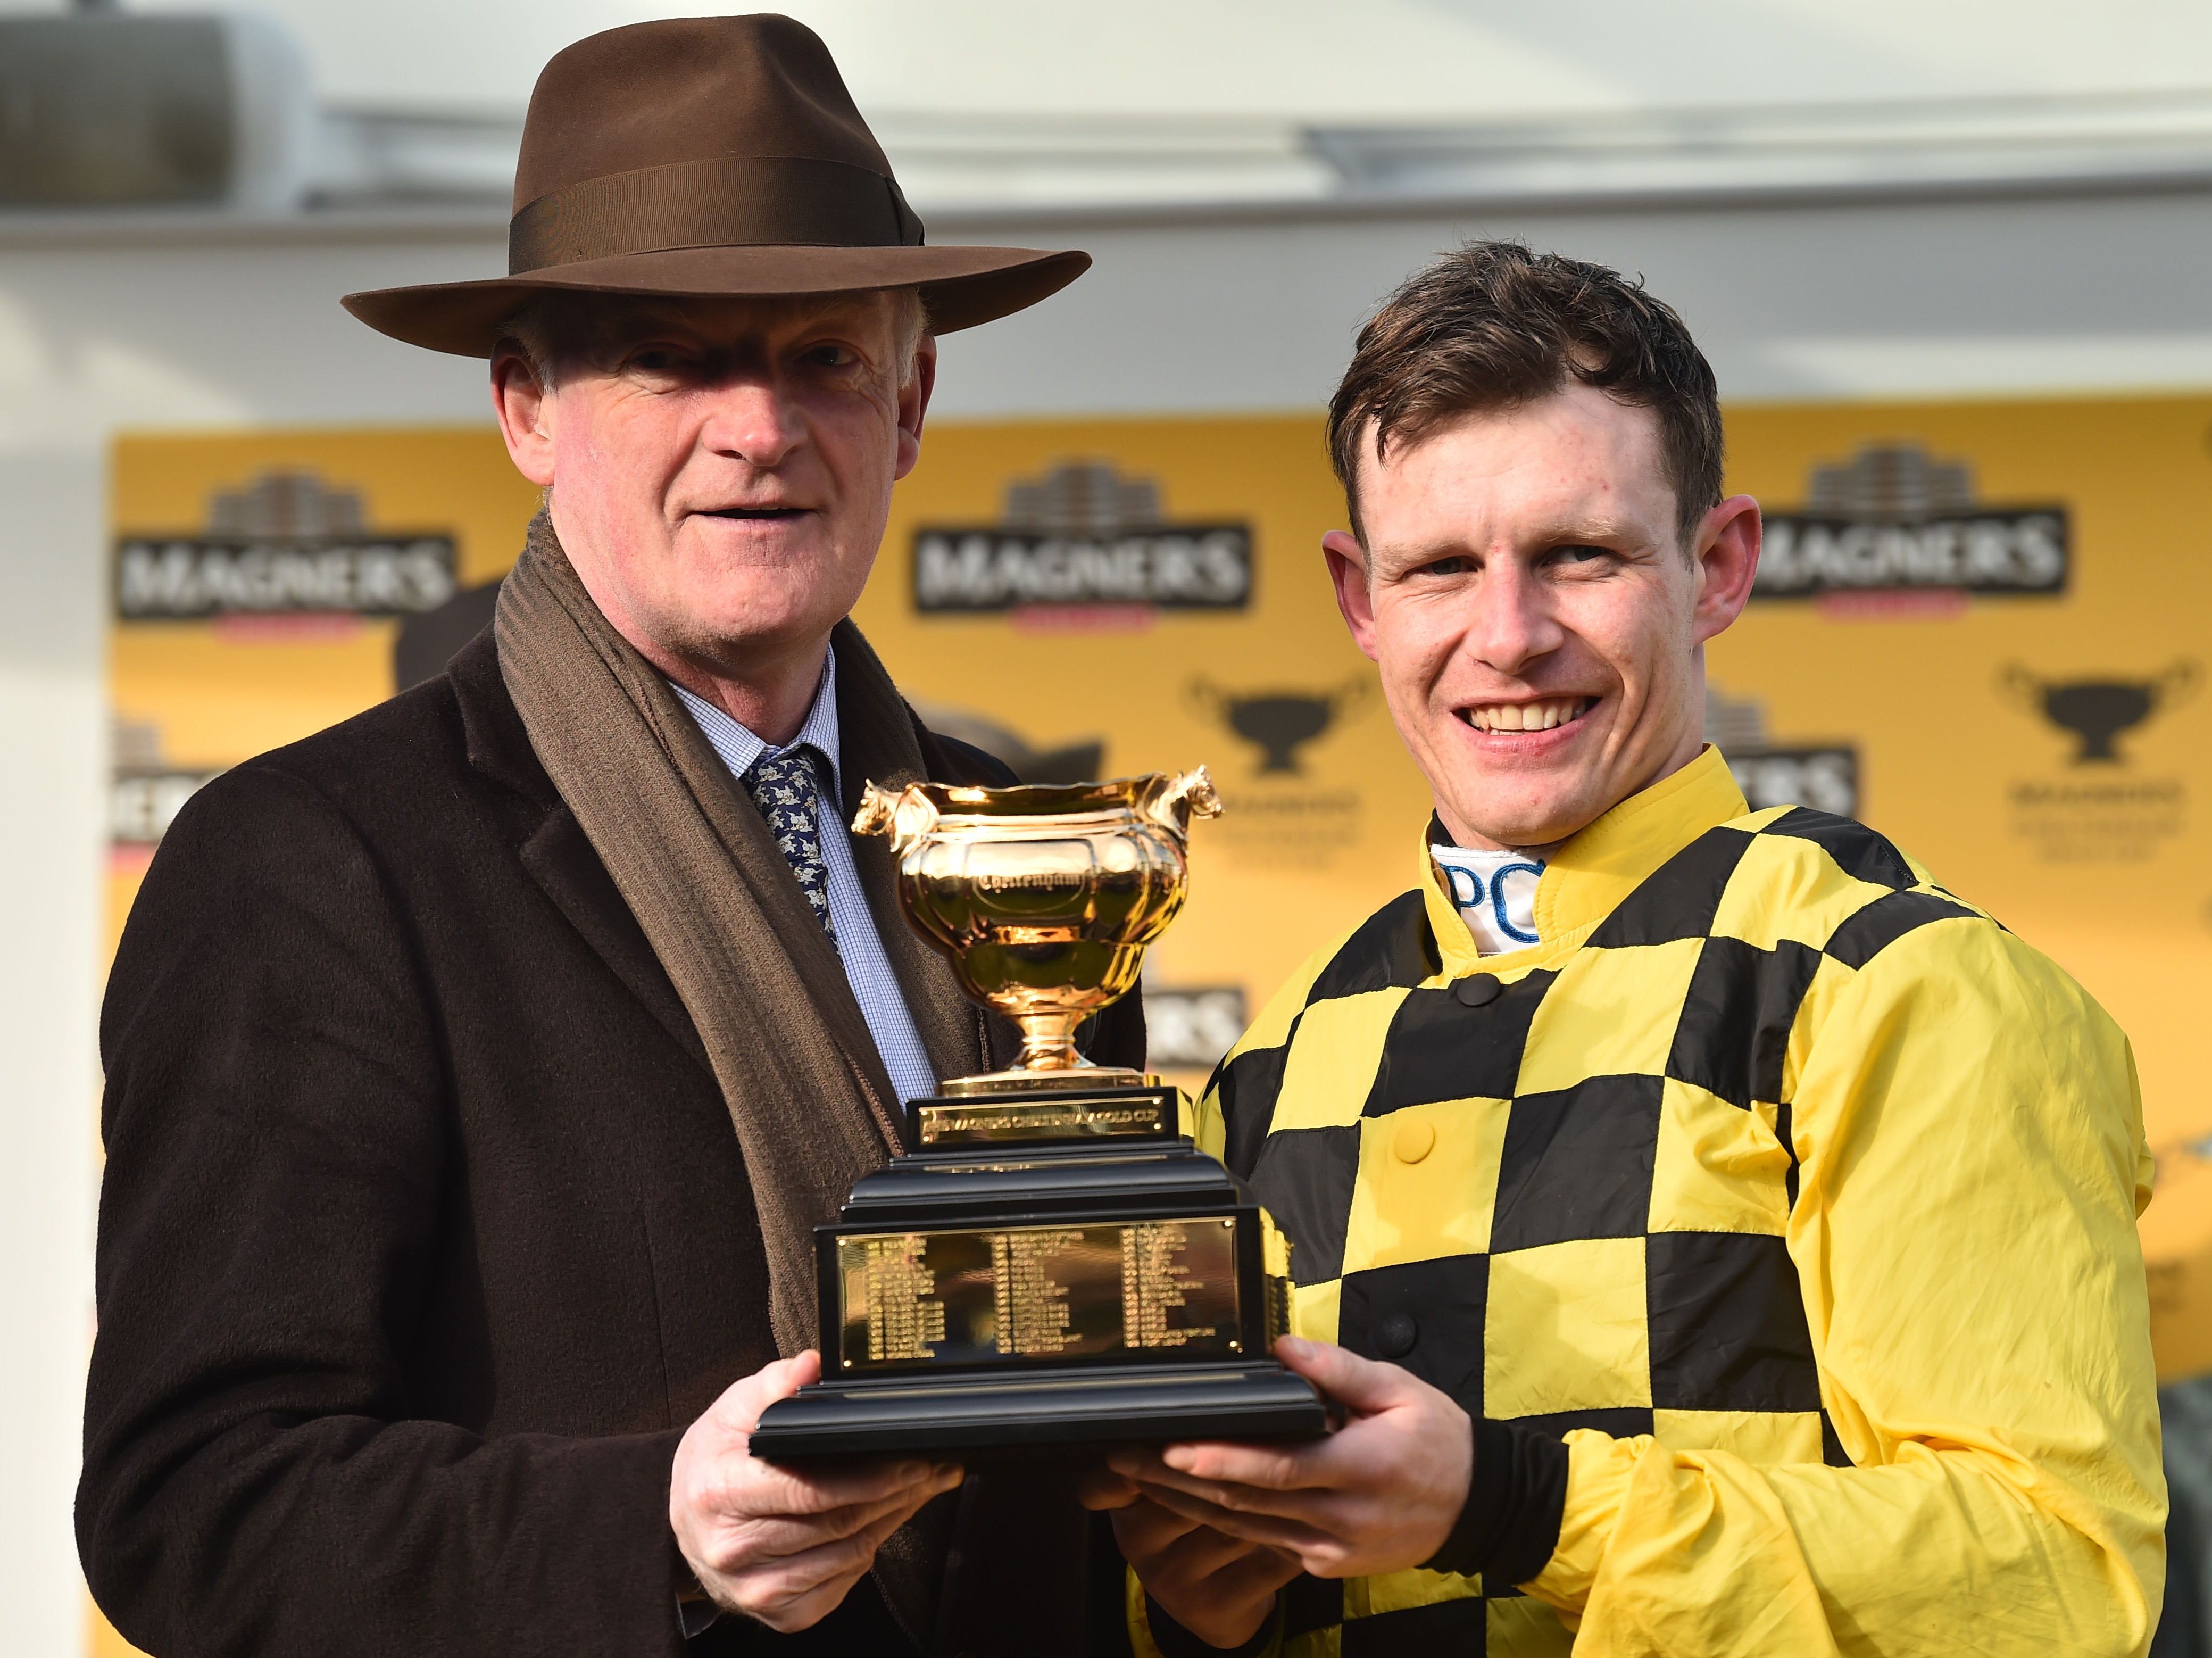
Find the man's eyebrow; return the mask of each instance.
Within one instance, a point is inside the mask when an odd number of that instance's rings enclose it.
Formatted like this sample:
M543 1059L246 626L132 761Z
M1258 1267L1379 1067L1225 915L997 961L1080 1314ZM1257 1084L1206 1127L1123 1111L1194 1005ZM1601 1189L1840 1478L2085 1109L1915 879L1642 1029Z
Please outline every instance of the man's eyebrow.
M1527 539L1531 546L1556 546L1582 545L1642 544L1650 539L1648 531L1622 520L1605 517L1593 517L1554 524L1546 527Z
M1522 546L1534 552L1576 545L1635 548L1656 544L1649 530L1624 521L1605 516L1559 521L1538 528L1521 539ZM1445 558L1483 556L1487 551L1486 545L1454 535L1427 541L1376 545L1370 549L1370 558L1395 568L1410 568Z

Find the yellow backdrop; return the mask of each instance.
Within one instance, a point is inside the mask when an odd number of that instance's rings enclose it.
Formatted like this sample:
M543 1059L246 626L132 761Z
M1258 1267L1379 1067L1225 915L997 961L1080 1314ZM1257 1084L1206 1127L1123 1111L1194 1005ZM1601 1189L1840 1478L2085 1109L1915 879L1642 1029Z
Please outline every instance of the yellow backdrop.
M2134 1037L2161 1186L2143 1230L2152 1255L2161 1368L2171 1375L2212 1368L2212 1097L2200 1079L2194 1041L2212 978L2210 698L2198 700L2212 609L2212 398L1735 409L1729 418L1731 483L1779 513L1936 521L2030 507L2063 517L2069 564L2062 593L1965 596L1947 589L1762 600L1711 652L1717 735L1729 751L1848 749L1856 763L1858 813L2077 974ZM1427 799L1334 611L1316 543L1342 516L1315 418L1054 421L937 427L896 500L884 552L857 617L912 698L957 728L988 721L1039 753L1103 745L1096 765L1111 775L1208 762L1231 809L1195 831L1191 904L1147 966L1164 1005L1212 1011L1180 1039L1200 1051L1223 1039L1224 1010L1255 1007L1305 952L1407 885ZM163 814L198 777L353 713L392 693L397 619L285 612L114 625L112 650L119 773L112 914L118 928ZM461 585L492 582L509 563L535 501L487 430L261 432L123 439L113 454L117 537L207 537L256 485L307 490L306 545L426 530L451 536ZM1250 562L1244 604L1186 610L1066 600L1117 546L1122 571L1170 569L1184 527L1239 527ZM987 613L917 612L916 533L951 528L1033 601Z

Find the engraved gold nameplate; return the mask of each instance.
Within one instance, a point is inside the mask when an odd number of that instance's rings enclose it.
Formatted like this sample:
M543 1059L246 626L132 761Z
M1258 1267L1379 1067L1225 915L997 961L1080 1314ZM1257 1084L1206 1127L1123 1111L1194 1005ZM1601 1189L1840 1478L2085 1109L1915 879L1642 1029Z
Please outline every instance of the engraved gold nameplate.
M836 1243L841 1297L838 1366L846 1372L1020 1359L1045 1362L1156 1355L1237 1354L1244 1350L1237 1282L1235 1216L1216 1215L1089 1224L841 1235Z
M926 1150L963 1145L1113 1140L1170 1141L1180 1131L1175 1089L1133 1089L1011 1099L969 1096L949 1100L917 1101L911 1114L917 1148Z
M939 1097L909 1101L906 1153L855 1185L836 1223L815 1229L823 1379L767 1406L748 1443L764 1460L954 1454L965 1457L1188 1437L1291 1438L1325 1431L1326 1407L1312 1387L1270 1356L1289 1319L1289 1245L1246 1186L1184 1137L1191 1110L1181 1091L1139 1071L1096 1066L1078 1050L1077 1027L1136 985L1144 950L1180 909L1188 883L1185 843L1191 820L1221 809L1201 767L1191 772L1061 788L969 789L918 783L895 795L870 784L854 830L891 836L902 907L971 998L1021 1027L1021 1052L1012 1069L945 1081Z

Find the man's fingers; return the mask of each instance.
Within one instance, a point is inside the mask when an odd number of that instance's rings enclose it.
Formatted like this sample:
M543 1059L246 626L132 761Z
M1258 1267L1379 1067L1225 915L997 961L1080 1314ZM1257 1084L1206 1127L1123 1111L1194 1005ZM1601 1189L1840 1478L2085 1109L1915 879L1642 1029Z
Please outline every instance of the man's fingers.
M1164 1447L1158 1450L1130 1450L1114 1453L1109 1465L1113 1473L1139 1483L1186 1484L1191 1480L1225 1482L1281 1491L1322 1489L1332 1484L1327 1458L1334 1439L1293 1446L1258 1445L1218 1442L1196 1442Z
M868 1570L880 1545L937 1492L925 1487L877 1515L848 1535L822 1541L785 1556L758 1559L733 1570L715 1572L714 1598L784 1633L811 1626L838 1605L858 1578Z
M1154 1503L1192 1522L1251 1542L1268 1545L1304 1554L1309 1551L1328 1546L1334 1539L1314 1525L1293 1517L1267 1512L1228 1509L1182 1490L1147 1484L1145 1494Z
M1207 1481L1284 1492L1316 1489L1327 1484L1326 1440L1315 1446L1293 1449L1273 1446L1210 1442L1171 1445L1160 1453L1164 1472Z
M1212 1576L1208 1588L1223 1600L1254 1600L1272 1592L1299 1576L1304 1565L1297 1553L1270 1545L1243 1549L1236 1558L1225 1562Z
M1116 1543L1126 1560L1139 1566L1169 1555L1183 1538L1195 1528L1191 1521L1144 1497L1141 1493L1136 1501L1113 1512L1112 1521Z
M750 1434L768 1405L820 1379L820 1355L811 1350L791 1359L776 1361L732 1384L709 1409L732 1428Z
M718 1571L728 1573L744 1566L795 1557L823 1544L845 1539L872 1527L890 1515L909 1515L938 1491L933 1486L920 1491L904 1490L878 1501L855 1504L820 1514L761 1515L728 1523L706 1545L707 1564Z
M852 1506L900 1498L919 1487L930 1486L933 1493L958 1484L961 1472L957 1465L938 1465L920 1460L851 1465L813 1465L799 1467L763 1463L749 1459L744 1471L749 1477L735 1482L723 1512L733 1515L819 1515Z
M810 1627L834 1609L872 1562L873 1546L865 1534L824 1544L795 1555L751 1566L726 1576L717 1587L723 1591L715 1598L779 1631L787 1633Z
M1166 1522L1180 1528L1180 1534L1157 1555L1156 1569L1188 1584L1202 1584L1255 1557L1280 1558L1276 1551L1206 1525L1198 1525L1150 1503L1146 1504L1165 1515ZM1291 1569L1293 1576L1297 1569L1294 1557Z
M1300 1515L1341 1483L1331 1454L1334 1438L1317 1444L1288 1450L1274 1447L1206 1442L1167 1447L1163 1453L1141 1460L1116 1459L1116 1471L1148 1488L1161 1486L1178 1490L1232 1510Z
M1077 1500L1085 1509L1096 1511L1113 1510L1125 1508L1140 1499L1141 1492L1131 1479L1109 1467L1096 1467L1085 1471L1078 1482Z
M1277 1339L1273 1352L1290 1368L1314 1383L1327 1395L1357 1413L1368 1416L1407 1400L1411 1388L1422 1385L1401 1367L1362 1357L1337 1344L1285 1335Z

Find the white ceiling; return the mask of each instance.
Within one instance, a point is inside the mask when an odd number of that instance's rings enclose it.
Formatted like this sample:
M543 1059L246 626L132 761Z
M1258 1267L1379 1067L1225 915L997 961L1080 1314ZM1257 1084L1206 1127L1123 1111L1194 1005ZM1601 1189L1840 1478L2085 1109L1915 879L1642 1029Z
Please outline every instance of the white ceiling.
M1312 125L1515 119L1601 111L2212 88L2212 8L2197 0L793 0L788 9L825 36L870 114L1268 116ZM325 100L388 109L519 110L544 58L594 30L654 16L723 9L633 0L258 0L305 42ZM210 0L126 0L132 9L205 11Z

